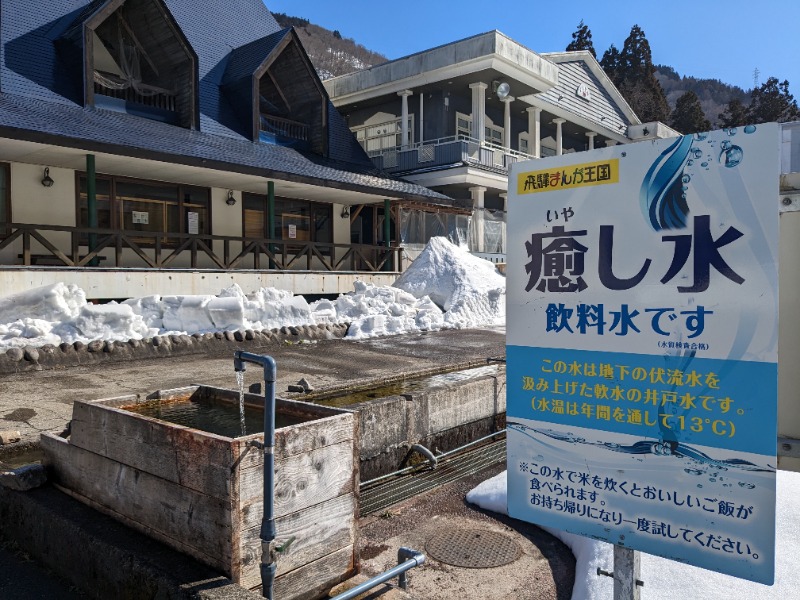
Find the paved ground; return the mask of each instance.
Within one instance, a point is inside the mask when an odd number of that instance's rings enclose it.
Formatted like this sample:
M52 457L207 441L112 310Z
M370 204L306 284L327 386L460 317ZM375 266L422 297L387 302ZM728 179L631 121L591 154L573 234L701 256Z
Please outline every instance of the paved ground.
M401 545L426 553L426 563L410 571L407 593L418 600L570 600L575 573L575 560L570 550L561 542L535 526L475 507L464 500L466 493L478 484L504 469L504 465L495 465L460 481L452 483L394 506L378 515L362 518L360 522L361 572L372 577L397 564L397 552ZM453 565L437 559L434 542L441 540L443 535L463 540L466 533L486 537L498 535L516 544L520 551L519 558L505 565L489 568L468 568ZM493 557L492 547L482 547L491 561Z
M371 576L395 565L399 546L408 546L428 554L427 564L410 572L409 594L418 600L527 599L568 600L574 578L574 560L568 548L534 526L480 510L464 502L465 492L504 467L498 464L459 482L453 483L394 506L379 515L363 518L360 523L362 572ZM504 330L470 330L411 335L360 342L330 341L262 348L261 352L274 356L278 366L278 394L287 398L286 387L304 377L316 388L344 388L392 381L407 374L486 364L486 358L505 357ZM76 399L92 399L171 388L196 383L233 388L235 384L231 357L206 356L156 359L108 365L101 369L85 367L0 376L0 429L20 429L26 442L36 441L40 431L63 431L71 417L71 403ZM509 564L487 569L458 567L436 559L425 548L435 534L474 530L505 536L519 548L519 558ZM17 554L0 551L0 573L11 574L0 578L0 598L43 598L38 586L48 582L48 574ZM56 581L48 589L63 594L46 596L71 599L71 592ZM248 369L246 384L257 382L260 376L256 368Z
M160 358L88 367L84 366L0 376L0 430L20 430L24 441L36 441L41 431L62 431L71 418L71 403L77 399L89 400L180 387L196 383L228 388L236 387L232 356L197 356ZM344 389L368 382L384 383L411 373L485 364L487 357L505 357L504 329L435 332L355 342L335 340L247 349L274 356L278 367L277 394L282 397L293 397L286 393L287 387L304 377L316 388ZM246 384L259 382L261 373L251 364L246 373ZM0 461L4 454L0 446Z

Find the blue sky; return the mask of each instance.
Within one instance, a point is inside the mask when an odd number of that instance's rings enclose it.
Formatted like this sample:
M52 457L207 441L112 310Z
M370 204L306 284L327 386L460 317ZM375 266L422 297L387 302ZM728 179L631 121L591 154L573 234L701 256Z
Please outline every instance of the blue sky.
M441 0L390 2L375 0L264 0L270 10L306 18L393 59L490 30L497 29L536 52L563 51L581 19L590 27L598 59L612 43L620 49L633 24L638 24L644 31L651 47L654 62L672 66L682 75L713 78L748 89L752 88L754 69L759 68L761 84L770 76L790 80L790 91L800 100L800 36L796 33L800 18L800 0L709 0L654 2L647 0L540 2L533 0L507 0L498 2L470 0L445 1ZM564 10L553 10L561 4Z

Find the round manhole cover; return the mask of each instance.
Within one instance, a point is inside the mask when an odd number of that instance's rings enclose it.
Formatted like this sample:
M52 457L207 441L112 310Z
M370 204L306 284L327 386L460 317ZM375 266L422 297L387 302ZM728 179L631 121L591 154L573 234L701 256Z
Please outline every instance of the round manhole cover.
M502 566L516 561L521 555L521 548L515 541L505 535L491 531L472 529L465 530L445 530L438 533L429 538L426 543L426 550L431 557L441 562L451 565L468 568L488 568Z

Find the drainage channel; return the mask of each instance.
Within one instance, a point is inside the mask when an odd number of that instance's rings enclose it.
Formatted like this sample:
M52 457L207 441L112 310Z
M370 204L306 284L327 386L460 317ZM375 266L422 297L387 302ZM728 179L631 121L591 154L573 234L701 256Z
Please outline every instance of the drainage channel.
M465 478L486 468L505 460L506 454L506 440L502 439L440 461L435 470L427 470L387 479L381 477L382 481L362 486L360 491L361 517L384 510L397 503L440 486Z

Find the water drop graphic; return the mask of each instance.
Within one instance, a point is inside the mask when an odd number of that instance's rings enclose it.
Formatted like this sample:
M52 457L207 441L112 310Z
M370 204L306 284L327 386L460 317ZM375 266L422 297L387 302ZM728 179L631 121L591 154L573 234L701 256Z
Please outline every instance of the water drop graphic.
M685 468L684 471L688 474L692 475L699 476L703 475L704 472L702 470L698 469Z
M756 126L752 125L749 125L744 127L744 133L746 134L750 134L755 132L756 130Z
M747 489L753 489L756 487L754 483L740 481L738 484L741 487Z
M699 149L694 149L693 151L694 157L698 159L702 157L702 151Z
M743 150L738 145L732 145L720 154L720 162L729 168L737 167L743 159Z
M693 165L693 159L692 161L691 159L687 161L687 165L689 166Z
M731 145L729 141L725 140L726 141L722 141L720 145L721 150L727 150Z
M691 179L691 176L687 174L684 174L682 177L682 182L685 183L689 183Z
M736 134L737 130L737 128L733 127L728 130L728 134L729 136L733 136Z
M708 162L705 162L705 161L701 163L701 167L708 167Z
M707 135L706 133L698 133L696 134L695 135L695 139L701 141L706 139Z

